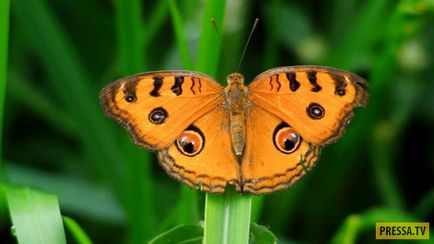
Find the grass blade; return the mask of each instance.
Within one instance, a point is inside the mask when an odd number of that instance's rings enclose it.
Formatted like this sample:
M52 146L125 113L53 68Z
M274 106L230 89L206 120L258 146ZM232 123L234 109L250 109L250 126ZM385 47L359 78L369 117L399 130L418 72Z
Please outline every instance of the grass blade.
M263 68L264 66L265 70L272 68L276 65L277 61L278 53L278 43L279 19L280 15L276 15L282 7L282 0L274 0L267 8L266 15L268 18L268 20L264 21L266 26L267 26L266 31L267 37L265 41L265 54Z
M174 28L177 46L179 54L181 58L183 69L191 70L192 68L192 61L191 57L189 53L187 41L185 34L183 22L178 8L174 0L167 0L168 2L169 8L171 13L173 26Z
M4 105L6 85L7 73L7 66L8 48L9 26L9 8L10 4L9 0L0 1L0 151L2 147L2 142L1 140L2 136ZM4 177L2 168L1 151L0 152L0 181Z
M69 217L65 216L63 217L63 221L68 230L70 231L76 242L76 243L81 244L91 244L92 242L88 236L85 232L79 225L76 221Z
M17 239L19 243L31 243L35 244L42 243L57 243L59 244L66 243L66 239L59 207L57 197L53 195L41 192L25 187L3 186L6 196L12 221L14 225Z
M144 48L143 42L144 38L144 29L142 25L142 1L138 0L115 0L116 27L116 31L118 40L118 66L120 74L125 75L141 72L145 69Z
M76 177L65 175L60 176L52 173L45 172L41 170L36 170L30 167L18 166L10 162L6 162L6 171L10 183L18 185L24 185L55 194L58 198L63 210L75 215L86 216L94 220L106 223L126 223L125 213L122 210L118 202L107 188L92 184L92 182ZM80 201L77 201L77 196L80 196Z
M154 7L153 11L149 12L150 16L146 21L146 26L144 40L144 45L145 49L146 49L155 36L158 34L161 29L162 24L164 24L167 16L168 15L167 6L167 2L165 1L158 1L157 6Z
M196 70L207 74L215 77L217 73L218 68L218 64L220 53L220 39L216 31L213 27L211 23L211 19L215 19L216 23L220 26L223 27L224 9L225 9L226 1L224 0L210 0L205 2L204 16L202 22L199 41L198 50L197 49L198 55L196 65ZM218 30L223 33L223 29Z

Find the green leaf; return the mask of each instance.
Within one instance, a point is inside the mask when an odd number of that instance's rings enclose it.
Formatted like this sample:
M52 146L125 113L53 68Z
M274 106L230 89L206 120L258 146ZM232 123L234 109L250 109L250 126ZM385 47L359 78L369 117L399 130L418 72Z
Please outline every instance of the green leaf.
M182 244L195 244L193 243L202 244L203 228L199 225L180 225L157 236L150 241L149 244L177 243Z
M122 223L126 221L126 217L119 204L111 193L107 188L97 185L79 177L67 176L63 175L61 176L28 167L21 166L7 161L5 165L9 181L13 184L30 186L41 190L55 194L58 198L63 210L76 215L85 216L94 220L106 223ZM77 196L80 196L80 200L77 202Z
M91 244L92 242L85 232L79 225L76 221L69 217L65 216L63 218L65 225L74 238L76 242L76 243L83 244Z
M19 243L30 243L34 244L43 243L56 243L61 244L66 242L65 234L57 198L56 196L31 189L27 187L23 187L7 186L3 185L2 187L5 191L11 217L17 238Z
M7 61L8 51L9 24L9 8L10 4L9 0L0 1L0 137L2 139L3 121L3 116L4 102L6 86ZM2 163L0 159L0 179L4 178L3 177L3 172L1 168ZM0 149L2 147L2 142L0 138Z
M272 244L277 243L277 239L275 235L269 230L265 227L252 222L250 226L251 231L250 232L250 238L249 243L254 244Z

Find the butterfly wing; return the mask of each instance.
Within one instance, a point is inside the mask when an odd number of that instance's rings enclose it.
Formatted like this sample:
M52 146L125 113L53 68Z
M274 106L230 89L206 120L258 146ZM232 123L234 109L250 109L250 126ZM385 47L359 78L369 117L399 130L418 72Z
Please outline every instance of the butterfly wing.
M280 118L256 105L252 105L249 109L247 115L246 145L242 161L242 173L243 191L247 191L256 194L269 193L277 190L286 189L303 176L316 162L320 151L320 147L308 142L299 136L285 151L285 143L282 148L279 144L279 138L289 131L297 133L292 127Z
M232 149L228 123L230 119L222 107L218 107L201 117L189 126L187 130L193 130L200 137L198 141L201 141L202 147L197 149L198 153L193 156L186 154L183 149L178 143L172 144L169 148L159 151L158 155L160 163L169 175L191 187L198 188L204 191L214 193L223 193L227 183L233 184L236 189L240 191L239 170L238 160Z
M231 142L227 127L228 117L223 108L224 99L223 88L210 77L200 73L180 71L156 72L140 74L118 80L104 88L100 96L102 105L106 114L127 128L136 144L158 151L159 162L170 176L190 186L209 192L218 193L223 192L227 183L233 184L239 190L239 166L236 157L230 148ZM191 150L188 144L184 144L185 149L180 144L184 143L180 138L189 138L184 135L196 136L195 146L200 146L200 150L195 153L189 153L184 150Z
M256 77L249 86L250 93L249 98L250 102L270 112L295 128L302 136L308 142L318 145L322 145L330 143L334 141L340 137L353 114L352 110L354 107L366 105L368 99L368 95L364 88L368 85L366 81L357 75L331 68L314 66L290 66L270 70L263 73Z
M199 73L183 71L166 71L164 72L153 72L140 74L128 77L115 81L103 89L100 95L100 100L106 114L128 129L135 143L153 150L165 148L172 144L179 135L193 122L217 106L221 106L224 98L222 93L223 87L216 82L210 77Z

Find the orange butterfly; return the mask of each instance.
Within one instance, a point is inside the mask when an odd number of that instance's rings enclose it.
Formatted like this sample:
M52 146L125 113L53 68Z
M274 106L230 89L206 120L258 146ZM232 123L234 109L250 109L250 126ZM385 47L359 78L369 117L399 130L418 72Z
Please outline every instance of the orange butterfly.
M188 71L161 71L139 74L118 80L103 89L100 96L101 102L106 114L127 128L135 143L158 152L159 162L169 175L191 187L198 188L209 193L223 193L228 182L241 192L250 192L256 194L267 193L287 188L306 174L306 171L314 166L318 158L321 147L334 141L339 138L352 115L353 108L367 103L368 95L364 88L369 84L359 76L347 72L325 67L311 66L290 66L269 70L257 76L249 86L244 86L244 77L238 73L231 74L227 77L228 87L223 87L212 78L204 74Z

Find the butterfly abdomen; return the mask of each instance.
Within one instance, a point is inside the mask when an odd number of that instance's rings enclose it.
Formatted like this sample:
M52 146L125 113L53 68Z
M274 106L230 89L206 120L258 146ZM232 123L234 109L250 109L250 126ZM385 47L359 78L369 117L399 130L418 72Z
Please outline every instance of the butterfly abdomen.
M236 155L242 155L245 143L246 127L246 119L245 113L247 92L247 88L243 84L244 79L243 76L237 73L235 73L228 76L228 85L225 90L226 100L226 107L229 113L230 117L230 130L233 147Z
M231 137L234 150L236 154L237 155L242 155L245 143L246 126L245 125L245 115L243 114L231 114L230 117L230 123Z

